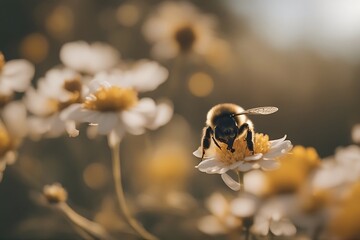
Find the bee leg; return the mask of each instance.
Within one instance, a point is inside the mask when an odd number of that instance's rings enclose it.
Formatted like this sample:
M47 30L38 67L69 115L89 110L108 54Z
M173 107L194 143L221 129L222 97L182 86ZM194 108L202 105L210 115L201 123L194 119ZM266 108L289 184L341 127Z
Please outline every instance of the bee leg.
M246 138L247 146L249 150L253 155L254 153L254 147L253 136L253 132L249 129L248 128Z
M238 134L239 135L244 134L242 133L246 130L247 131L246 138L244 139L247 143L247 146L249 150L253 155L254 151L254 147L253 138L253 133L248 124L246 122L239 127Z
M217 147L220 149L221 149L220 145L219 145L213 136L212 135L212 139Z
M211 142L211 138L213 134L213 131L211 127L210 126L208 127L206 129L206 126L203 130L203 134L201 144L202 142L202 155L201 159L203 159L206 150L209 149Z

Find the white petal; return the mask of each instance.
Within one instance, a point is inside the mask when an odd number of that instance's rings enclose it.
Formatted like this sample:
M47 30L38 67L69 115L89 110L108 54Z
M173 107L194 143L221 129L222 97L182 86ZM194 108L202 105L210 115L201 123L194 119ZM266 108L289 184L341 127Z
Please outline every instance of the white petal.
M147 127L153 130L158 128L159 127L164 125L169 122L173 115L173 108L172 104L164 102L157 105L156 113L155 118L154 117Z
M145 116L139 113L130 111L125 111L121 113L120 112L120 116L124 125L125 125L126 131L134 135L139 135L145 132L145 128L146 122L147 120Z
M234 215L242 218L251 216L255 213L257 205L254 199L249 198L251 197L242 196L237 198L231 203L231 211Z
M67 133L69 134L69 137L77 137L79 134L79 130L76 129L76 125L74 121L66 121L65 124Z
M213 170L217 171L213 173L215 173L224 166L224 164L213 158L209 159L204 160L197 165L196 168L197 168L202 172L209 172L209 173L213 171Z
M83 41L76 42L71 42L64 45L63 46L60 51L60 58L63 63L67 66L77 71L84 72L91 74L94 74L101 71L107 70L116 65L119 58L119 54L116 49L107 44L98 42L90 44Z
M285 141L280 143L278 143L276 147L270 149L270 151L265 154L264 153L264 158L272 159L283 155L290 151L292 148L293 147L290 141L288 140Z
M269 231L270 224L269 220L265 218L257 217L255 220L255 221L250 230L255 234L256 234L264 236L268 235Z
M140 113L149 118L153 118L155 116L157 109L156 110L156 105L153 99L149 98L141 98L138 103L135 107L130 110L135 112Z
M227 229L223 226L219 220L219 219L214 216L209 215L204 217L199 220L198 225L199 230L207 234L212 235L223 234L227 232Z
M221 177L226 185L231 189L235 191L239 191L240 189L240 184L230 177L227 173L223 173L222 175L221 173Z
M27 121L27 114L25 106L22 101L13 101L5 106L3 110L2 116L5 124L7 128L11 134L14 138L22 138L26 136L28 130Z
M270 225L270 229L273 234L277 236L292 236L296 234L296 228L289 220L283 219L279 221L271 221Z
M255 165L253 165L257 163L249 162L251 163L247 162L242 162L242 163L238 165L237 170L241 171L242 172L246 172L254 168Z
M197 158L201 158L202 156L202 147L199 147L198 149L193 152L193 155L197 157Z
M60 114L60 118L63 120L73 120L79 122L99 123L98 122L102 113L95 111L84 109L81 104L72 104L67 108L63 110Z
M154 61L149 61L143 60L138 63L134 68L130 70L125 72L122 81L129 82L131 81L131 86L135 88L138 92L150 91L154 90L167 79L168 75L168 70L160 65Z
M35 72L34 67L31 63L25 60L13 60L6 62L6 63L3 69L2 74L2 79L6 84L6 85L10 86L12 90L20 92L24 92L29 86L31 80Z
M100 134L106 135L106 134L110 133L111 130L115 128L119 120L119 118L117 114L113 112L108 112L110 113L103 113L99 115L99 118L97 122L98 130L97 132Z
M280 167L280 163L278 161L274 160L260 160L259 163L262 169L265 170L274 170Z
M245 161L255 161L260 159L264 156L263 155L262 153L258 153L250 156L245 157L244 160Z
M207 199L206 204L206 206L212 214L216 216L221 218L222 217L225 215L228 209L228 203L224 196L222 194L218 193L214 193Z
M270 148L274 148L278 146L277 145L283 142L283 140L284 142L287 136L286 135L282 138L278 139L269 141L270 143Z

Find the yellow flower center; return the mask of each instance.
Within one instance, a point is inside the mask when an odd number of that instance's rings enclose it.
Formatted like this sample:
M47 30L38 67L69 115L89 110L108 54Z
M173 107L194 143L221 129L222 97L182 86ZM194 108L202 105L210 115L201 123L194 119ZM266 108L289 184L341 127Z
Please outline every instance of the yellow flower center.
M7 131L4 127L0 126L0 157L3 157L10 149L11 151L12 146L12 142L10 137Z
M182 26L184 27L180 27L175 33L174 36L177 43L181 51L184 52L190 51L193 45L196 40L196 35L194 29L190 26Z
M81 95L82 89L82 85L81 81L78 77L73 79L65 81L64 85L63 86L64 89L71 93L71 96L69 100L65 102L58 102L57 105L57 110L60 111L64 109L72 104L77 103L81 103L82 101Z
M0 72L1 72L5 64L5 58L3 54L2 53L1 51L0 53Z
M235 140L233 146L234 152L227 150L227 145L224 143L218 142L221 148L222 149L220 149L215 146L217 159L226 164L232 164L239 161L243 161L246 157L253 155L249 150L246 143L245 136L244 137L240 137ZM254 137L254 154L261 153L265 154L269 151L270 147L269 136L265 134L256 133Z
M83 103L83 107L90 110L105 112L112 111L119 111L126 110L132 107L136 104L138 100L137 93L134 89L124 88L113 86L109 88L102 87L93 94Z

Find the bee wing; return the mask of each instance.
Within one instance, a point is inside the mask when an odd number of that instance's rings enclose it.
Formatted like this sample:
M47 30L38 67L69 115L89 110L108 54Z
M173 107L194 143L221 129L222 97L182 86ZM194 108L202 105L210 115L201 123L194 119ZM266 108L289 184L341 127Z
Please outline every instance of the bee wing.
M274 113L279 110L277 109L279 108L271 106L267 106L265 107L261 107L253 108L245 110L244 111L233 115L234 116L246 114L251 115L266 115Z

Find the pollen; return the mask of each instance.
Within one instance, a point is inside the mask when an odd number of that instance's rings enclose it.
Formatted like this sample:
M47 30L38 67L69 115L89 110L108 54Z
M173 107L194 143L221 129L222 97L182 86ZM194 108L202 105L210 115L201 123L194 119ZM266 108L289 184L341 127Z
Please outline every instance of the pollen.
M227 144L218 142L221 148L221 149L215 146L216 148L216 153L218 157L219 160L226 164L232 164L239 161L243 161L246 157L253 155L249 150L245 139L246 135L241 137L240 137L235 140L233 145L234 153L227 149ZM254 137L254 154L260 153L264 154L268 152L270 148L269 136L265 134L257 133L256 133Z
M10 149L11 151L12 146L12 142L7 130L4 127L0 126L0 157L3 157Z
M114 111L119 111L126 110L132 107L136 104L138 100L137 93L135 90L128 88L124 88L113 86L108 88L102 87L97 91L85 100L83 107L90 110L105 112Z
M0 53L0 72L1 72L5 64L5 58L3 54L2 53L1 51Z

